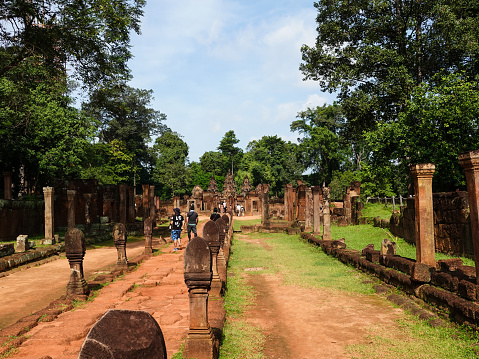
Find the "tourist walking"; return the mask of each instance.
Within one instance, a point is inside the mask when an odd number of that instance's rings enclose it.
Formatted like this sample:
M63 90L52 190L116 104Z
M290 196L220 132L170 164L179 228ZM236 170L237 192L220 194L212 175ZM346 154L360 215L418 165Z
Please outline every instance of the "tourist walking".
M187 215L188 222L187 223L187 229L188 239L191 240L191 232L195 233L194 234L194 237L197 237L197 229L196 227L198 223L198 215L194 210L194 204L192 204L190 208L190 210Z
M175 214L171 217L170 225L171 229L171 239L173 240L174 244L174 251L176 251L181 248L181 232L184 218L183 217L180 213L180 209L178 208L174 208L173 210Z
M237 204L236 208L237 216L239 217L241 213L241 205L239 204Z
M219 218L221 217L219 213L218 214L218 209L215 207L212 214L211 213L210 220L216 221Z

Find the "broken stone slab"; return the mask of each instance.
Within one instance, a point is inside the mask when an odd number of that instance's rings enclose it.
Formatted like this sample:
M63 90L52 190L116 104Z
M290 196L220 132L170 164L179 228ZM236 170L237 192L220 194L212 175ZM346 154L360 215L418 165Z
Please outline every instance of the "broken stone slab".
M147 311L117 310L108 310L91 329L83 343L78 359L102 358L107 359L121 359L140 358L163 359L167 359L166 347L163 335L160 327L154 318Z
M417 262L414 265L411 276L411 279L414 281L424 283L429 283L431 280L431 271L434 269L426 264Z
M386 238L384 239L383 239L381 243L381 247L380 252L381 252L381 256L392 255L396 255L396 242L393 242Z
M29 248L28 235L19 235L16 240L15 251L17 253L19 253L27 251Z

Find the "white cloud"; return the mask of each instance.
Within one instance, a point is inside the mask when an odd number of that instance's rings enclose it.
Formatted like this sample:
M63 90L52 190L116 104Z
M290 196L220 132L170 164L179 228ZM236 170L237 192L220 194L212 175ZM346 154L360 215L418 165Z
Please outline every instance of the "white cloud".
M307 100L303 103L301 107L301 111L303 111L307 109L308 108L314 108L318 106L323 106L323 105L328 103L328 99L317 94L313 94L309 96L308 96Z

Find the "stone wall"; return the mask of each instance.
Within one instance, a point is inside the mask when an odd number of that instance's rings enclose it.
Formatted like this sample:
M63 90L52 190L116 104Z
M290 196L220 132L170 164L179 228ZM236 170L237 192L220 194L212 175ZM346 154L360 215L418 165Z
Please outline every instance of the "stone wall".
M434 224L434 228L436 251L446 253L469 256L473 256L473 245L470 227L468 195L466 191L461 192L439 193L433 193ZM408 242L414 244L415 218L415 205L414 198L407 198L407 207L401 207L401 214L393 214L390 220L390 231L395 235L403 238Z
M0 200L0 241L8 241L15 240L19 234L31 234L42 233L44 230L44 201L8 200Z

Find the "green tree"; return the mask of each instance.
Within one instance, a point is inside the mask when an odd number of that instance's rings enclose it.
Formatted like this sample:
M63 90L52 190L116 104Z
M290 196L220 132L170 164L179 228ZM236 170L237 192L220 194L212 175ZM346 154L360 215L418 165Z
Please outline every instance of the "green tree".
M187 169L188 145L182 140L180 135L170 130L166 130L162 135L157 138L153 147L154 155L156 159L155 166L153 170L153 179L165 188L164 195L165 199L176 195L185 194L187 191L187 187L190 182L190 171Z
M231 131L226 132L219 145L217 149L221 151L221 153L229 159L231 163L231 171L234 175L234 168L233 164L235 159L239 162L242 156L241 148L234 146L240 142L237 138L233 130L229 130Z
M53 179L61 178L66 179L78 176L85 158L85 154L94 133L94 124L77 109L72 106L72 101L68 94L67 82L65 78L52 78L48 70L31 57L10 72L8 77L0 77L0 138L0 168L19 173L21 166L24 178L29 184L31 190L52 183Z
M332 178L333 171L339 170L346 160L350 147L346 140L340 136L344 125L344 118L340 108L337 104L314 108L309 108L305 111L299 112L297 116L298 120L293 121L290 127L292 131L298 132L303 137L297 138L300 144L298 149L301 154L301 161L303 165L303 170L310 170L316 174L315 178L324 184L329 184Z
M3 0L0 6L0 46L9 52L9 59L0 66L0 76L4 76L30 58L40 57L43 65L50 70L52 74L63 74L65 63L73 70L73 76L82 80L85 85L96 87L112 82L116 83L129 78L129 71L126 63L132 56L130 49L130 36L132 32L140 33L140 20L146 0L77 0L73 1L59 0Z
M260 139L251 141L247 147L247 152L245 153L242 168L248 176L253 186L256 186L261 183L268 183L272 192L282 194L284 185L293 181L301 176L301 165L297 157L297 145L287 142L276 136L264 136Z
M387 162L392 158L405 176L409 172L409 164L418 163L435 163L436 169L433 185L436 191L447 191L465 187L465 179L458 161L459 154L479 148L479 87L477 82L471 80L463 73L447 75L438 74L428 83L416 88L407 104L406 111L400 115L397 122L380 125L376 131L368 133L368 139L374 147L375 159L379 162Z
M222 153L214 151L206 151L200 158L200 165L202 170L207 173L218 175L222 175L226 174L227 168L225 172L224 164L229 162L229 158L225 158L225 157Z
M122 142L126 146L125 151L133 156L133 166L139 169L147 169L153 165L148 145L152 137L160 134L167 129L163 122L167 116L149 106L153 100L152 90L145 90L133 88L124 84L119 84L110 88L103 88L95 91L91 94L89 102L84 104L83 108L86 113L97 121L98 125L98 129L97 136L102 143L110 143L115 140Z

